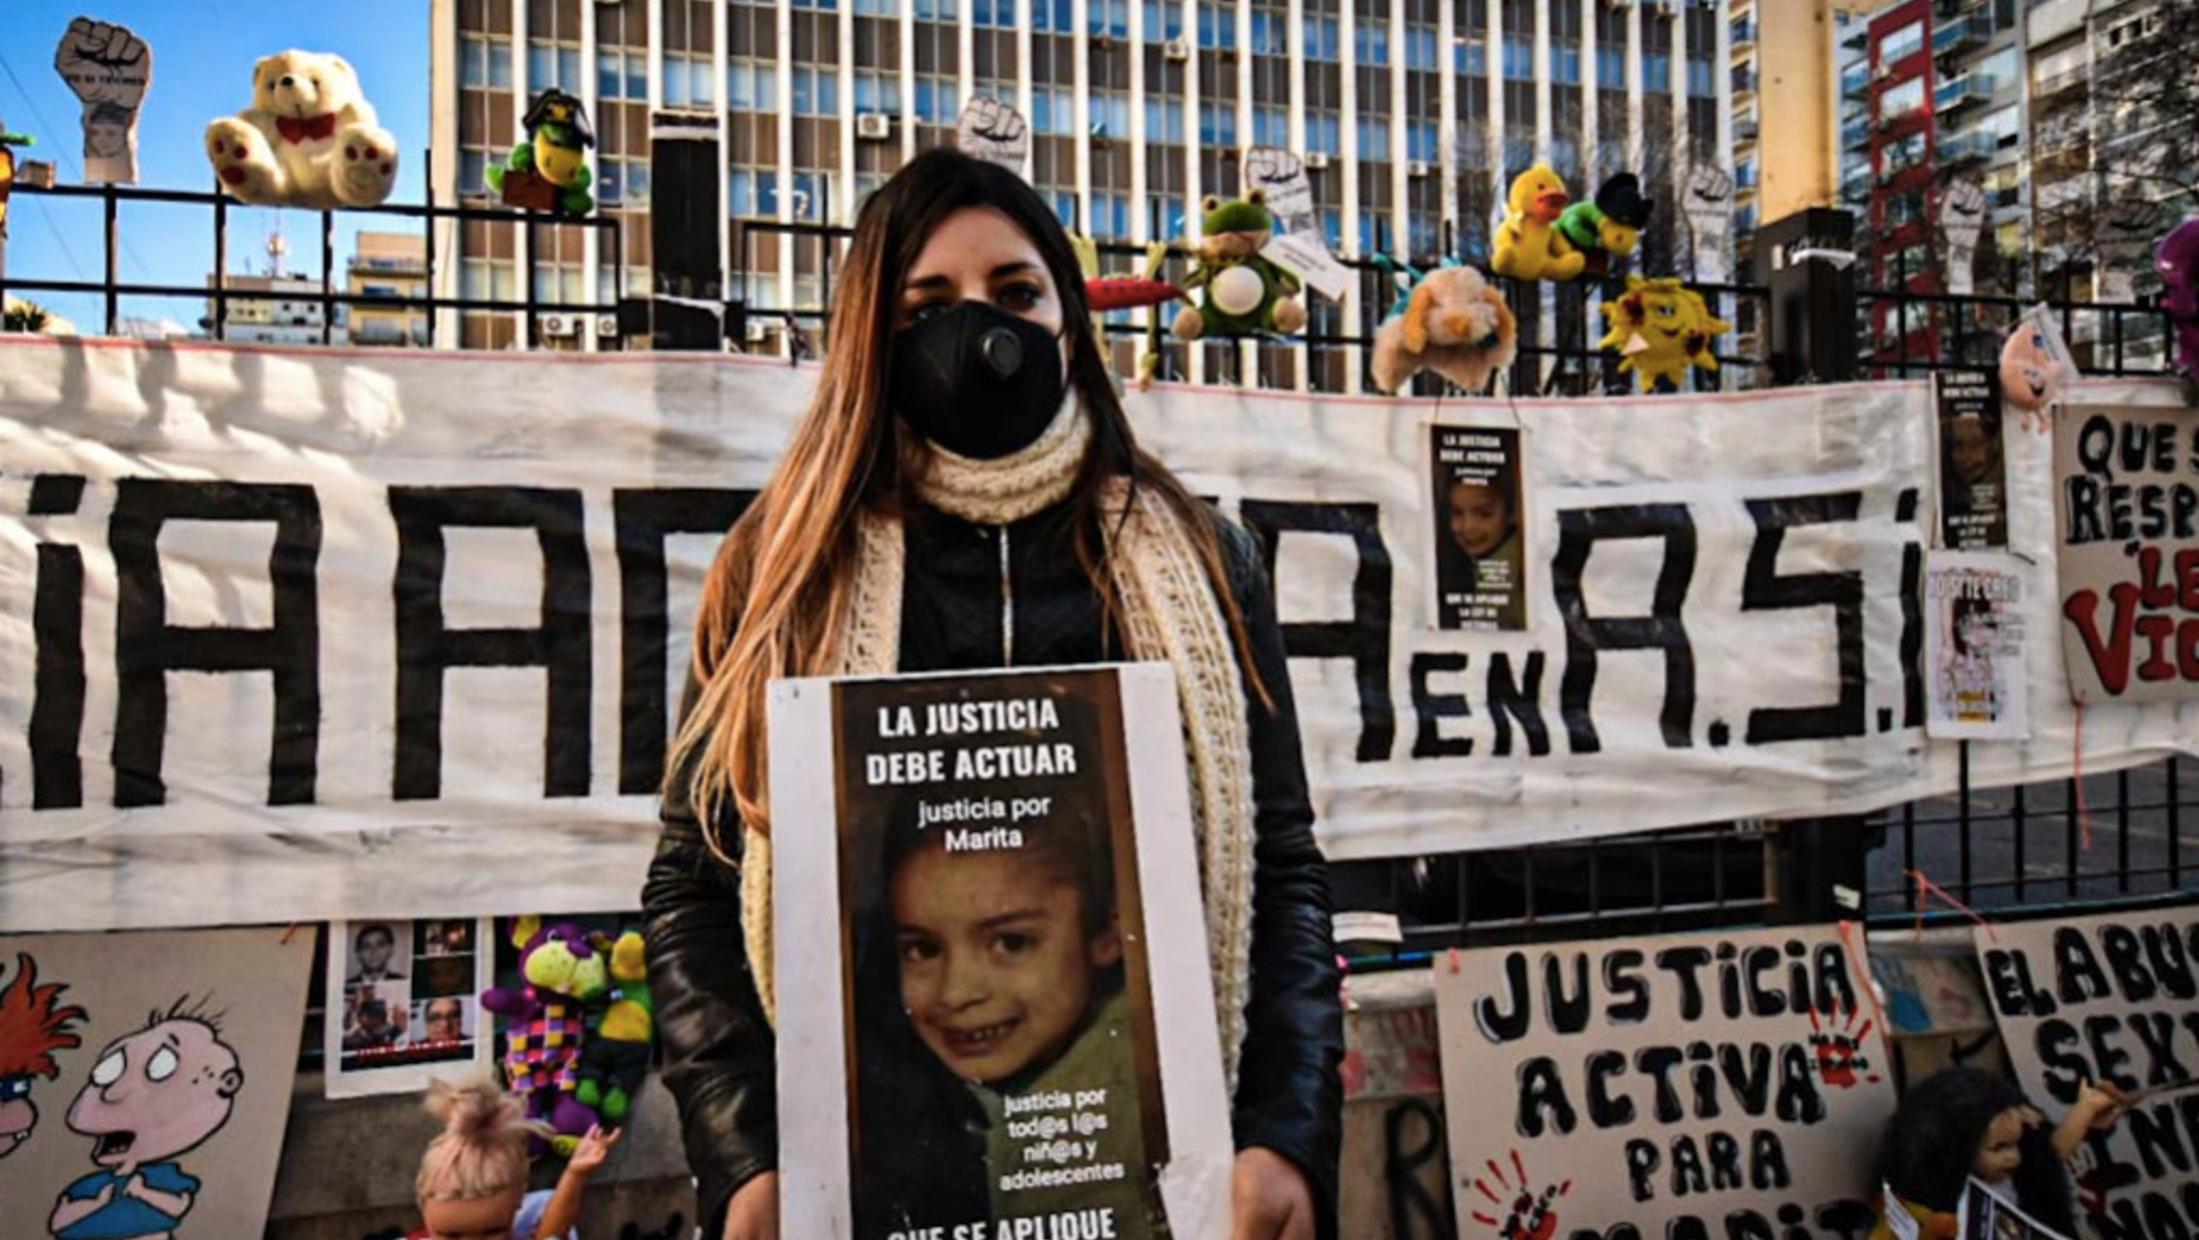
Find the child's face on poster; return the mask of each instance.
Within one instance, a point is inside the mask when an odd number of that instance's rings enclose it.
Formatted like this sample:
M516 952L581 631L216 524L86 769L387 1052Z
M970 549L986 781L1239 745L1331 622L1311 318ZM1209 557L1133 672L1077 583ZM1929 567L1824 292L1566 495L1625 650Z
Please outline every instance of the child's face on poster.
M1950 457L1958 479L1966 485L1977 485L1989 481L1993 466L1996 445L1982 420L1975 418L1961 418L1951 422L1947 432Z
M953 1073L966 1080L990 1082L1012 1076L1057 1054L1078 1033L1091 1005L1094 973L1121 960L1121 938L1112 926L1088 936L1079 890L1027 854L1011 849L954 854L932 847L909 858L896 874L892 890L903 1004L921 1040Z
M1509 506L1498 489L1480 481L1462 480L1452 483L1448 493L1449 531L1460 549L1470 556L1480 557L1495 551L1504 541L1510 522Z

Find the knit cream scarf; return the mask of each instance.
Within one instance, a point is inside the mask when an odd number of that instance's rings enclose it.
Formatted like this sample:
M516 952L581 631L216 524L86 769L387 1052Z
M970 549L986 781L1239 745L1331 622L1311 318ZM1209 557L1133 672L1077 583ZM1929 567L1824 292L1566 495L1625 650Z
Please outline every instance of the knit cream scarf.
M1213 984L1227 1080L1234 1094L1248 988L1252 904L1253 808L1246 700L1227 622L1180 519L1149 491L1132 492L1124 478L1110 482L1103 503L1115 530L1109 557L1128 647L1135 660L1167 662L1175 671L1187 752ZM1066 497L1091 441L1090 421L1073 396L1037 441L1015 454L989 462L963 458L934 447L920 493L922 500L949 514L978 523L1006 524L1042 510ZM840 639L837 673L850 676L881 676L897 671L904 559L902 527L895 519L871 516L859 528L855 586ZM775 1022L771 839L751 830L745 836L742 872L743 925L748 957L765 1011Z

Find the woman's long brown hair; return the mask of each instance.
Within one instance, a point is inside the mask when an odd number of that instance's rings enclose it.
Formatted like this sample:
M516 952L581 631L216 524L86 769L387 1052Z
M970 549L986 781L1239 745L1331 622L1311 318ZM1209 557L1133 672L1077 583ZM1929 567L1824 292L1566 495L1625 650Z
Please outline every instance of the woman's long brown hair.
M1081 273L1065 230L1022 178L998 166L942 148L927 151L903 167L861 207L832 313L829 341L816 393L775 473L727 536L706 579L693 648L693 671L700 690L673 743L668 779L687 773L689 800L715 853L728 855L719 827L729 806L751 830L768 831L766 688L776 678L831 674L852 586L858 511L898 512L923 467L922 444L889 409L888 382L899 300L912 265L936 227L957 209L988 206L1004 213L1027 235L1043 258L1061 303L1070 355L1069 378L1092 422L1092 446L1067 498L1077 560L1100 598L1111 629L1119 609L1106 560L1102 488L1107 479L1121 474L1168 505L1189 533L1231 629L1241 663L1251 668L1249 637L1227 579L1215 515L1136 444L1094 334Z

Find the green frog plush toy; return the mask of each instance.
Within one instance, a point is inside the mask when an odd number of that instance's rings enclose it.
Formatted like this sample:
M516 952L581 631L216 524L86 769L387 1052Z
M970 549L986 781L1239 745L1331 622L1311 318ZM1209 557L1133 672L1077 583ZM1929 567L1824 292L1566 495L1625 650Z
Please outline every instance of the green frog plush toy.
M1238 200L1225 201L1210 195L1203 202L1202 236L1192 247L1198 258L1182 286L1199 291L1199 304L1183 308L1171 328L1179 339L1232 338L1260 333L1291 334L1303 329L1308 315L1298 296L1302 286L1296 277L1261 254L1275 227L1261 191L1254 189Z

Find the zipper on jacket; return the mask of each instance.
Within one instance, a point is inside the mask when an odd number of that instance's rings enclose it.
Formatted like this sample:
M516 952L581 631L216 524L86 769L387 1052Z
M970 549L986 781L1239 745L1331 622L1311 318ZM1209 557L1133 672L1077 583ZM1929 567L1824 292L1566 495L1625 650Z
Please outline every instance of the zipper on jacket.
M998 527L1001 581L1003 666L1014 666L1013 626L1014 622L1010 538L1009 527L1004 524Z

